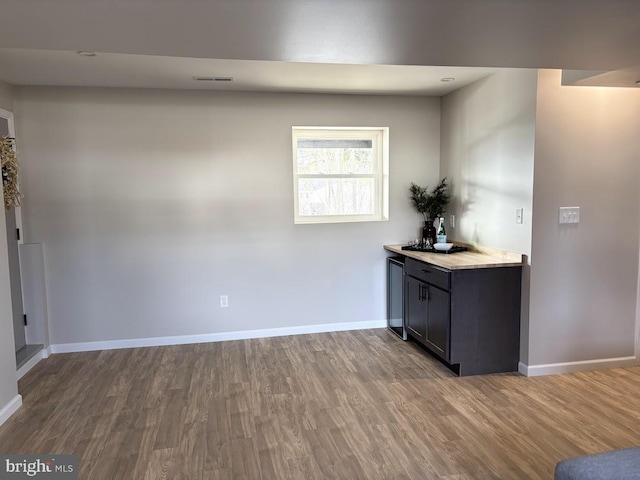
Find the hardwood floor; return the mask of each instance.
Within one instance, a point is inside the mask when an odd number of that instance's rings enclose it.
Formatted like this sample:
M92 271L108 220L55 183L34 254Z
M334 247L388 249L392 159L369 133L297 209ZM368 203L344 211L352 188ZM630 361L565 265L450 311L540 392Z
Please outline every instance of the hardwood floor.
M41 362L18 383L25 405L0 429L0 453L77 453L80 458L80 478L94 480L144 479L197 480L246 479L456 479L551 479L556 461L571 456L640 444L640 367L532 378L512 374L458 378L412 343L405 343L385 330L368 330L170 347L160 347L55 355Z

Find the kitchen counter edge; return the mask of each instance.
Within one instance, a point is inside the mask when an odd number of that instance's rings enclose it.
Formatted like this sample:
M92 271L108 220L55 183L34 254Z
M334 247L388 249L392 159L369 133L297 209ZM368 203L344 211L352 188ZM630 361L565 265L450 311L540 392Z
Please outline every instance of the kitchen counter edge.
M384 245L385 250L450 270L489 268L512 267L520 267L523 265L524 255L501 250L487 248L482 251L471 249L468 251L449 254L409 251L411 250L402 250L402 245Z

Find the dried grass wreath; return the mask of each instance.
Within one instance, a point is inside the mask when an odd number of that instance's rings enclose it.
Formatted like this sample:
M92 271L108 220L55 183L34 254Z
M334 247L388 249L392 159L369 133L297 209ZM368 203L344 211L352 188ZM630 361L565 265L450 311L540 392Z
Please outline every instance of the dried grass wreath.
M14 146L15 139L11 137L5 136L0 139L0 158L5 209L8 210L12 207L20 206L21 195L18 188L18 165Z

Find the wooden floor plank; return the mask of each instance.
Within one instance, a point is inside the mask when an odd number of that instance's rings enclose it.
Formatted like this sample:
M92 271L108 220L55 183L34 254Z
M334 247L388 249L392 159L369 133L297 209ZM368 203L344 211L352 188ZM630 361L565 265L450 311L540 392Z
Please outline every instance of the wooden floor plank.
M52 355L39 363L18 382L24 406L0 428L0 453L74 453L80 456L80 478L92 479L252 480L347 479L549 480L557 461L571 456L640 445L640 367L531 378L510 374L458 378L413 343L403 342L386 330L367 330L177 346Z

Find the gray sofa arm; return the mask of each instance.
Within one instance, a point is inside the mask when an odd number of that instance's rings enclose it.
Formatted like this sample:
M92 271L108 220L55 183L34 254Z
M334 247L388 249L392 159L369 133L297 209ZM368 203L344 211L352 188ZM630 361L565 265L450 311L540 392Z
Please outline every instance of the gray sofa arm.
M578 457L559 462L556 466L554 480L640 480L640 447L628 448L630 449L617 450L609 452Z

